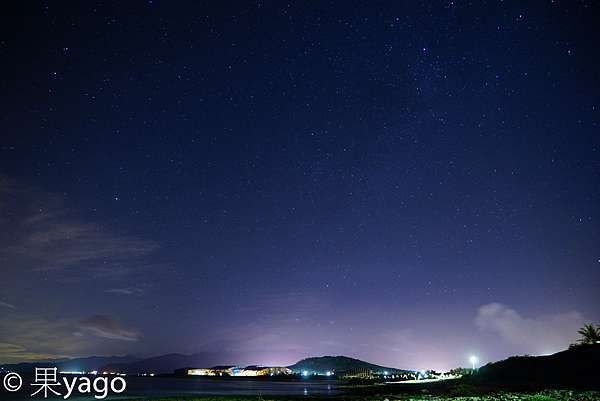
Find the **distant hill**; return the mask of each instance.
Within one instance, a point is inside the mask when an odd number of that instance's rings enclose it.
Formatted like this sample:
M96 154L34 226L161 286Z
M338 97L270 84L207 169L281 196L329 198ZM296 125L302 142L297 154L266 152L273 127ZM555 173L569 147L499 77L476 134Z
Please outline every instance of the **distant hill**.
M2 365L2 368L7 371L22 372L33 372L36 367L56 367L60 370L65 371L91 371L96 370L100 371L102 366L120 364L129 364L140 360L141 359L133 356L110 356L108 357L93 356L89 357L66 359L60 359L46 360L34 362L27 362L15 364L8 364Z
M512 385L555 387L563 387L576 386L582 388L600 388L600 382L597 370L600 365L600 344L574 347L548 356L521 356L511 357L505 360L488 364L480 368L476 375L466 379L471 382Z
M135 361L131 363L126 363L106 365L102 367L102 371L115 371L129 374L148 373L172 373L177 369L187 367L208 367L221 364L230 363L234 358L220 353L202 352L189 355L174 353L147 358Z
M57 367L61 370L72 371L105 371L132 374L146 373L165 374L173 373L177 369L188 367L200 368L226 364L236 364L235 355L213 352L202 352L189 355L175 353L146 358L139 358L131 356L111 357L94 357L70 359L51 360L32 363L23 363L3 366L6 371L33 372L35 367ZM324 356L304 359L289 367L296 373L300 373L304 370L324 374L328 371L339 373L365 371L382 374L387 371L391 374L403 372L399 369L384 367L356 359L343 356Z
M324 356L320 357L313 357L304 359L288 367L296 373L300 373L304 371L311 372L315 372L319 374L324 374L328 371L339 373L347 372L366 371L373 373L383 374L385 372L392 374L406 372L405 370L380 366L357 359L344 356Z

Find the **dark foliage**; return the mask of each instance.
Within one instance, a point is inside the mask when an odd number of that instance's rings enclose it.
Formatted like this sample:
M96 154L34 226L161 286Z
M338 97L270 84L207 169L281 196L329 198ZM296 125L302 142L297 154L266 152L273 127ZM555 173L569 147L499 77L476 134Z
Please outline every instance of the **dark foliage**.
M600 365L600 345L582 345L548 356L518 356L486 365L475 374L464 379L472 383L493 383L505 385L519 385L551 387L555 388L562 387L572 387L594 389L600 389L600 382L597 370Z

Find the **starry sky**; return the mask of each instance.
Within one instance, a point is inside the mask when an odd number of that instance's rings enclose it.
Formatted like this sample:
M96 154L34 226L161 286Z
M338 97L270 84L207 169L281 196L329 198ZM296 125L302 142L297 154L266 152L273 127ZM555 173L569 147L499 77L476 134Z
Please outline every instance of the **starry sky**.
M227 363L289 364L309 355L347 355L389 366L413 369L445 369L468 365L468 355L478 355L482 363L516 354L544 354L566 348L582 323L600 321L600 74L597 44L600 4L590 1L273 2L269 1L174 3L159 0L140 2L27 3L27 9L6 10L0 25L0 274L0 362L95 355L217 352Z

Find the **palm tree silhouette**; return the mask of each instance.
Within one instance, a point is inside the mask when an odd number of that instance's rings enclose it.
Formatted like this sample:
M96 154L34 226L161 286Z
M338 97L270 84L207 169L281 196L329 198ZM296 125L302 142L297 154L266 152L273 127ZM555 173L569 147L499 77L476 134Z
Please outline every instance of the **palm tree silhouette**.
M593 324L587 324L577 331L582 336L578 341L579 344L593 344L600 343L600 327L596 328Z

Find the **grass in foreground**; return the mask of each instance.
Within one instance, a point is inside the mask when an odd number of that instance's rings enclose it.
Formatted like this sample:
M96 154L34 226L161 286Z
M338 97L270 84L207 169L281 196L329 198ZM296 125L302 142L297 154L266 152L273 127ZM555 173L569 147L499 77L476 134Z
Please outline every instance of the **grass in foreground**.
M370 396L345 395L327 396L300 396L296 397L288 396L203 396L190 398L184 397L152 398L151 401L301 401L299 400L310 401L324 400L333 401L451 401L491 401L495 400L504 401L595 401L600 400L600 392L590 391L552 390L546 390L533 393L511 392L499 392L485 395L471 396L450 395L410 394L384 395Z

